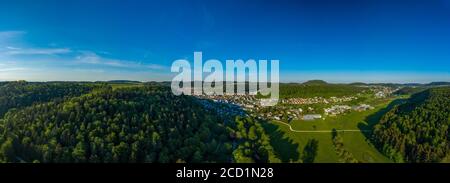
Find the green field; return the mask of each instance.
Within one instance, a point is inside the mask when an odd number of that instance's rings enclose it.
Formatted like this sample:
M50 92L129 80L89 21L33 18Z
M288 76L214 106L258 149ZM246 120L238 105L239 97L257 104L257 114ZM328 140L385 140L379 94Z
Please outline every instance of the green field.
M264 126L271 138L271 142L279 159L283 162L297 162L301 159L305 145L310 139L315 139L319 141L318 152L314 162L324 163L335 162L339 162L339 158L336 154L333 146L331 130L335 129L340 130L364 130L362 131L340 132L344 139L344 149L352 153L355 158L361 162L371 162L376 163L393 162L383 155L371 144L367 138L370 135L372 127L383 113L394 105L400 101L398 100L389 99L380 101L374 105L375 109L362 112L353 112L335 117L327 117L323 120L307 121L298 120L290 123L294 130L307 131L316 131L314 132L292 132L288 126L275 122L265 123Z

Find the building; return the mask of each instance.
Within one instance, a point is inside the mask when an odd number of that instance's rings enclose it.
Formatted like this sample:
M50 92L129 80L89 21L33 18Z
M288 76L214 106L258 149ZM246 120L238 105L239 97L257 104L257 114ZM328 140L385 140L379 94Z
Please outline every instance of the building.
M376 93L375 96L375 97L380 98L385 98L386 96L384 92L380 91Z
M322 117L322 115L318 114L306 114L308 115L304 115L302 119L306 121L314 120L317 119L321 119Z
M353 106L353 108L352 106L353 110L358 111L364 111L373 109L375 108L371 106L366 104L362 104L358 106Z
M324 110L324 114L327 115L333 116L344 113L349 110L351 109L351 107L346 105L336 105L334 106L333 106L329 108L325 108Z

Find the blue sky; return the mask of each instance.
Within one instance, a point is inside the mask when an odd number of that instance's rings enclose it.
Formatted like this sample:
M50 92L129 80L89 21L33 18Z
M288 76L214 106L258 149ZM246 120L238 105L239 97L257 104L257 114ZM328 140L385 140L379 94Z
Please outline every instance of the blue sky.
M332 82L413 82L450 81L450 0L297 0L268 1L264 0L148 0L134 0L126 1L110 0L72 1L40 0L1 0L0 5L0 80L14 80L23 79L33 81L64 80L101 80L124 79L147 81L171 80L170 66L174 60L185 58L192 61L194 51L202 51L204 59L280 59L280 80L287 82L299 82L311 79L322 79Z

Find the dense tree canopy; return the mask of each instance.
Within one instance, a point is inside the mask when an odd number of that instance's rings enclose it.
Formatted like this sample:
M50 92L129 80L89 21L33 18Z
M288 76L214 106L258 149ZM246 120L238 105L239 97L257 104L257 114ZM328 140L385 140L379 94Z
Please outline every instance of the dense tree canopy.
M417 93L426 89L425 87L404 87L394 92L393 94L400 95L410 95L416 93Z
M142 88L123 89L115 91L106 90L64 101L55 101L36 105L19 110L9 111L3 120L0 158L4 161L11 162L31 162L35 161L44 162L180 162L205 162L214 161L225 162L229 161L227 154L231 154L232 147L226 129L215 116L203 112L201 107L194 102L192 98L184 96L178 97L172 95L169 90L148 87Z
M450 119L450 87L443 87L441 88L433 88L413 95L406 103L394 108L383 116L379 124L375 126L373 137L382 151L387 155L398 162L406 161L409 162L439 162L445 157L449 155L450 145L449 140L450 135L449 131Z
M66 83L46 84L11 83L6 85L12 85L17 87L7 86L13 90L20 87L18 95L35 97L21 97L28 101L15 106L25 106L17 109L10 108L0 122L0 162L162 162L240 162L244 158L252 162L267 162L269 152L271 148L267 137L259 124L251 120L244 120L238 119L236 123L224 123L223 117L206 111L196 98L189 96L175 96L171 93L170 88L157 84L149 84L139 87L113 89L105 85L81 96L74 96L89 91L90 87L83 84ZM8 97L19 98L11 91L4 90ZM59 89L66 88L76 87L71 89ZM46 87L55 88L51 90Z
M2 82L0 85L0 117L4 115L9 109L14 108L18 108L28 106L34 103L42 102L46 102L55 99L61 99L65 97L69 97L78 96L82 94L87 93L93 89L94 85L71 83L31 83L23 81L16 82Z
M235 125L236 125L236 130L234 130L234 135L238 141L238 147L233 153L234 158L236 162L241 163L265 163L270 162L269 158L274 156L273 148L270 144L270 141L262 126L255 120L249 117L244 118L240 117L237 117Z

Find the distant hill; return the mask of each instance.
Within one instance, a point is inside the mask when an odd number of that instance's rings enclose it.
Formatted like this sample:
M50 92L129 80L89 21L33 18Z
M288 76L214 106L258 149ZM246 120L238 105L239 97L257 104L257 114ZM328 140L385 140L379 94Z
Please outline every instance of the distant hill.
M379 123L374 127L373 138L377 145L383 153L398 162L439 162L450 155L450 140L448 136L450 121L450 87L440 87L429 89L415 94L405 103L395 107L386 113L381 119Z
M111 81L107 81L107 83L142 83L140 81L126 80L109 80Z
M305 85L324 85L329 84L325 81L321 80L310 80L303 83Z
M432 82L428 84L425 85L430 86L437 86L450 85L450 82Z
M353 82L355 83L351 83L348 85L358 86L365 85L369 85L367 83L359 82Z
M17 108L17 109L37 103L46 102L57 99L62 99L66 97L72 97L81 95L92 91L95 87L94 85L73 83L33 83L22 81L18 81L16 82L8 82L0 84L0 117L4 115L9 109Z
M299 98L322 97L333 97L352 96L363 91L367 89L362 87L352 85L344 84L280 84L280 98Z
M393 94L398 95L408 95L412 94L417 93L426 89L426 87L414 87L406 86L408 87L404 87L394 92Z

